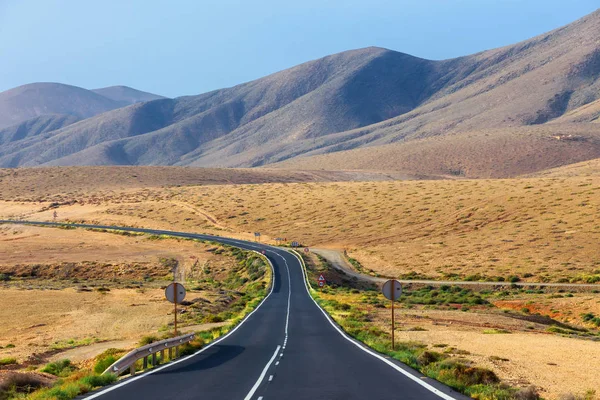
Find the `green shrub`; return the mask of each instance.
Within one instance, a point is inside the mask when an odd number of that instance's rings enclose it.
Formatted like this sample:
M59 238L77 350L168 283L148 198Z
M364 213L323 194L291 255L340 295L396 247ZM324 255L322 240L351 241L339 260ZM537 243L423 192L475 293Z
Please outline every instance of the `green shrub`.
M4 358L0 359L0 366L3 366L17 364L17 359L12 357L7 357L9 358Z
M112 374L106 374L102 375L91 375L81 378L78 382L82 384L87 385L92 388L101 387L114 383L117 379L116 375Z
M211 314L207 314L203 319L203 322L208 323L216 323L223 322L224 318L220 315Z
M595 314L590 312L591 313L586 313L582 314L582 320L583 318L584 322L588 322L593 324L598 327L600 327L600 317L596 316Z
M425 351L417 357L417 361L420 366L426 366L432 363L440 361L448 357L438 352L430 351Z
M40 371L54 375L59 377L63 377L67 376L76 369L71 363L69 359L64 359L48 364Z
M72 399L81 394L82 390L81 386L76 383L69 383L61 386L50 389L47 393L47 397L41 397L43 398L47 398L61 400L68 400Z
M94 367L94 372L98 374L101 374L116 361L119 359L113 355L108 355L106 356L98 359Z

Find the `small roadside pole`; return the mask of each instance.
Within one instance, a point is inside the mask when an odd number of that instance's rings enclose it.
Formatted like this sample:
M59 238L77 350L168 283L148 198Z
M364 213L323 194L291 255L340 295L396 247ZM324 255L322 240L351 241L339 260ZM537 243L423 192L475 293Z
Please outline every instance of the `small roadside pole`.
M178 283L174 282L167 286L165 290L165 296L168 301L174 304L174 337L177 337L177 304L181 302L185 299L186 293L184 286Z
M399 300L402 292L402 288L400 283L396 280L389 280L384 283L382 288L382 292L387 299L391 300L391 328L392 346L392 350L395 350L395 346L394 331L395 327L394 316L394 302Z
M260 242L260 238L261 236L260 232L255 232L254 234L255 238L255 242L256 241Z

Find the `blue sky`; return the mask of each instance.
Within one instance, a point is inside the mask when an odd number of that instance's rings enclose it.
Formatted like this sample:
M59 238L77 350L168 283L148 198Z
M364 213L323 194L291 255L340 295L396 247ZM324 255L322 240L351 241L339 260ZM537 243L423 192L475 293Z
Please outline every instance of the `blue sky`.
M341 51L369 46L379 46L430 59L451 58L517 42L567 24L597 9L599 0L304 0L292 2L276 0L0 0L0 91L27 83L43 81L59 82L90 88L121 84L172 97L200 93L252 80L306 61Z

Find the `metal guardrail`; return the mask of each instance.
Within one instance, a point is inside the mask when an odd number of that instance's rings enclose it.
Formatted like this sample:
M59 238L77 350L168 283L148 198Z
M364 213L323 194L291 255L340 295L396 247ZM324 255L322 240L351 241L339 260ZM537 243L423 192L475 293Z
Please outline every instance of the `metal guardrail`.
M143 359L143 369L148 368L148 358L152 356L152 367L165 362L165 350L169 350L169 360L179 357L179 346L189 342L195 338L195 334L187 334L178 337L166 339L143 346L133 350L122 357L106 369L103 374L112 374L119 375L129 368L131 376L135 376L135 364L138 360ZM175 348L175 357L173 357L173 348ZM158 358L158 353L161 353L160 360Z

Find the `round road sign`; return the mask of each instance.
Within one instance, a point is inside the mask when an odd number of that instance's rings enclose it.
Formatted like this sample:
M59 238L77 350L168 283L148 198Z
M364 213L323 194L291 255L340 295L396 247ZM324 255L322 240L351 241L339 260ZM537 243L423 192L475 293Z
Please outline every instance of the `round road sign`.
M181 303L185 299L186 293L184 286L178 283L170 283L165 290L165 296L168 301L175 304L175 293L177 296L177 304Z
M326 281L323 275L321 274L318 279L318 286L320 287L324 287L326 283Z
M400 283L396 280L389 280L384 283L382 288L382 292L387 299L391 300L398 301L400 297L402 292L402 288Z

